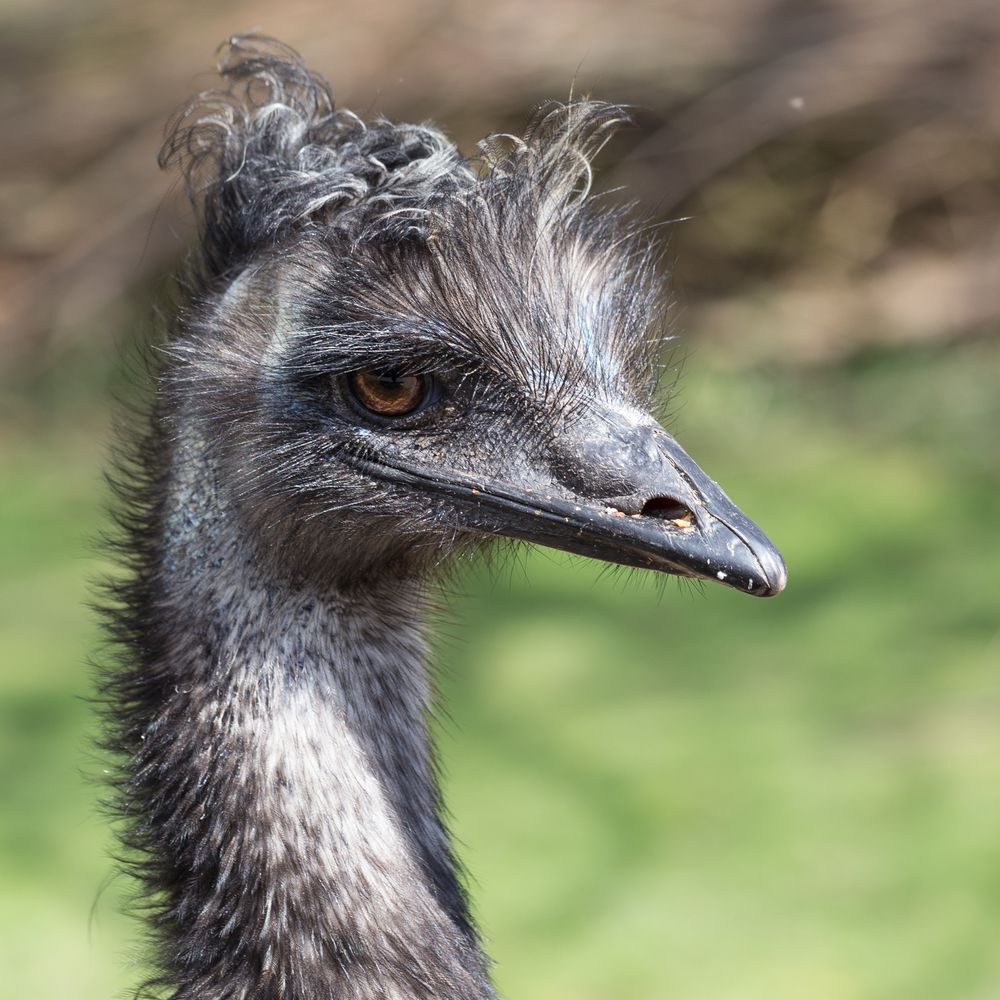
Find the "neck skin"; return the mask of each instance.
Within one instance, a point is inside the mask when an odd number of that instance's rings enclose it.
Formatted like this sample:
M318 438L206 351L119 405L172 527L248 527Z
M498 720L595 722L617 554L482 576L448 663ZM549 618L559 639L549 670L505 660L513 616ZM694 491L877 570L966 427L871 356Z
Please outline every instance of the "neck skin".
M483 1000L494 997L455 871L455 863L442 821L426 725L429 696L421 621L423 598L418 584L384 581L344 592L331 585L285 579L265 553L260 555L224 499L213 465L188 434L169 472L168 500L156 523L159 564L151 569L142 616L158 628L135 645L142 657L118 686L124 745L130 754L125 804L134 821L132 839L147 856L141 870L148 887L165 901L157 923L164 980L176 1000L411 1000Z

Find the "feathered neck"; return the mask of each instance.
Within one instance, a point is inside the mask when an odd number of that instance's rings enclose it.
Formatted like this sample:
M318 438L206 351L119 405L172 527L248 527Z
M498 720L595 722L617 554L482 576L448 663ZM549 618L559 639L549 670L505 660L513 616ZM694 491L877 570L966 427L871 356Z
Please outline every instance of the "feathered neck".
M128 842L144 856L136 867L159 908L155 923L161 946L162 981L175 998L281 1000L388 998L466 1000L493 997L442 821L426 724L429 700L421 622L424 600L418 582L373 581L349 591L276 573L275 564L248 541L219 481L219 471L195 430L187 426L176 438L159 484L164 495L144 522L146 563L139 567L128 597L132 625L131 662L114 683L118 750L127 755L122 801L132 827Z

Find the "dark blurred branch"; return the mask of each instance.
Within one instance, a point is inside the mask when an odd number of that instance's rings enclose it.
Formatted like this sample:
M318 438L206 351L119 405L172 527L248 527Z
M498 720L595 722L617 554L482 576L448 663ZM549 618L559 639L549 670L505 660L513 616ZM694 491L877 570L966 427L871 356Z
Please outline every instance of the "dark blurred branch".
M5 17L0 108L5 137L0 159L0 366L31 358L91 332L121 327L125 296L169 267L183 247L188 218L154 163L163 121L193 90L214 84L211 52L228 34L255 24L280 33L336 81L349 106L404 117L436 117L467 144L489 129L519 127L533 103L577 89L643 106L656 126L604 178L606 187L620 184L664 216L693 216L673 241L693 305L688 328L704 327L697 318L733 310L762 327L742 339L783 358L839 356L840 345L938 336L951 337L1000 325L990 269L997 265L992 236L1000 227L1000 5L984 0L796 3L783 0L704 0L699 4L628 1L612 6L572 0L551 9L520 0L483 6L470 0L447 0L423 7L344 0L335 19L319 23L306 0L286 0L279 25L265 0L209 5L183 0L168 19L147 7L106 0L99 16L66 0L49 0ZM948 308L903 308L933 286ZM802 322L803 302L823 320ZM724 336L713 321L708 335Z

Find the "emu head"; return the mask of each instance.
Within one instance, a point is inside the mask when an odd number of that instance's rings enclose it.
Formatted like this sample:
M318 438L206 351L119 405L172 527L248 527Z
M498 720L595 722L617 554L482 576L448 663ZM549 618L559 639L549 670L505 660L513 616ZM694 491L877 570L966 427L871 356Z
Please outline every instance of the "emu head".
M775 595L785 584L785 565L770 542L650 415L666 312L655 269L657 247L626 215L590 195L591 161L626 114L618 107L585 99L541 108L523 137L498 135L483 141L477 160L465 160L437 128L379 121L366 125L349 112L335 110L329 88L285 49L236 39L221 66L231 90L202 95L185 112L169 137L163 161L180 160L201 211L201 250L191 277L191 303L171 341L166 383L177 411L199 422L237 511L271 554L312 570L356 577L379 571L422 573L458 547L504 535L626 565L720 581L754 595Z

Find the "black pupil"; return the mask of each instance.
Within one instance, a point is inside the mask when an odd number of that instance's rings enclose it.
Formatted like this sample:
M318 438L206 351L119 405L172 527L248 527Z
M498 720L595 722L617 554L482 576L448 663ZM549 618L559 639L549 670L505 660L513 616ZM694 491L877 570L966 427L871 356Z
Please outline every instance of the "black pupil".
M416 377L412 376L402 376L391 373L373 373L368 376L369 380L377 383L378 390L388 396L407 394L415 387Z

